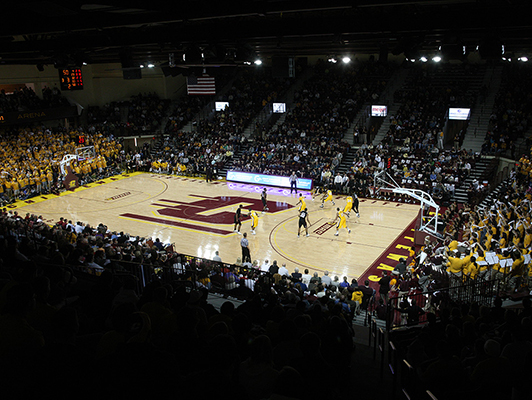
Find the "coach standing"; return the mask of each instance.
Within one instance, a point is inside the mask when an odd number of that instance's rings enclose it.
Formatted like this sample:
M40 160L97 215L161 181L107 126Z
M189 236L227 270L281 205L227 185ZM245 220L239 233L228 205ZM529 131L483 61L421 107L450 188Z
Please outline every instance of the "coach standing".
M249 243L247 238L247 234L245 231L241 240L242 256L242 261L244 264L247 260L247 262L251 262L251 258L249 248Z
M388 302L388 294L390 290L390 283L391 279L388 275L387 271L383 271L383 273L382 278L378 281L379 287L379 291L380 297L384 302L386 305Z
M291 176L289 178L290 184L290 188L291 188L290 192L291 194L294 189L296 194L297 194L297 177L295 172L293 171Z

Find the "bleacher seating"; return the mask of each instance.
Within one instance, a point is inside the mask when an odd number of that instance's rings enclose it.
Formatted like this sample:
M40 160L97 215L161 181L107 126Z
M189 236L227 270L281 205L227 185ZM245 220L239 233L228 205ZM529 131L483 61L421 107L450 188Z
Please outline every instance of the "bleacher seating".
M93 106L89 107L88 112L88 124L94 126L99 130L104 130L111 134L123 136L149 134L153 134L162 122L171 101L165 99L160 99L158 95L154 93L138 94L125 101L115 101L101 107Z
M377 99L385 86L394 68L375 63L365 63L354 66L336 65L320 62L314 68L314 74L294 95L295 107L289 110L283 123L275 126L267 132L260 133L258 138L243 154L241 158L233 163L232 169L243 171L282 175L290 175L292 171L297 171L298 176L311 178L319 183L323 169L329 169L334 173L336 169L349 149L349 145L342 139L361 106L370 99Z
M7 94L3 88L0 92L0 113L26 111L51 108L70 105L67 99L61 95L61 92L56 88L51 89L47 87L43 88L42 93L42 97L37 96L35 92L29 87L25 87L14 91L12 94Z

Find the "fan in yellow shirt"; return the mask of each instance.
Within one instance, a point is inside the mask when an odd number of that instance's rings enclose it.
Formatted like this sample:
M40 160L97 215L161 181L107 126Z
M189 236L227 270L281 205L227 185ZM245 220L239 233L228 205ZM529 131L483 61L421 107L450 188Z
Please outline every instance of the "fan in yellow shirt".
M513 263L511 268L510 275L509 284L512 289L518 291L522 279L526 271L524 261L525 263L524 257L519 250L515 250L512 254Z
M363 299L363 292L357 287L353 290L351 301L355 302L355 315L359 315L360 313L360 307L362 303Z
M496 254L499 259L499 263L496 264L492 267L495 280L496 279L505 279L510 272L511 268L511 266L501 266L501 262L504 260L510 259L510 255L508 251L504 251L503 254Z
M480 270L480 268L476 261L475 257L471 255L470 260L468 264L464 269L464 281L466 280L465 278L468 278L472 280L475 280L479 274Z
M451 253L454 256L450 256L449 255L447 265L446 263L447 268L447 272L451 273L452 274L461 277L463 272L464 266L463 261L458 256L457 251L455 251Z
M449 243L448 247L451 252L452 252L458 249L458 242L457 240L453 240Z
M13 178L11 182L11 187L14 199L17 200L19 199L20 190L20 186L16 178Z

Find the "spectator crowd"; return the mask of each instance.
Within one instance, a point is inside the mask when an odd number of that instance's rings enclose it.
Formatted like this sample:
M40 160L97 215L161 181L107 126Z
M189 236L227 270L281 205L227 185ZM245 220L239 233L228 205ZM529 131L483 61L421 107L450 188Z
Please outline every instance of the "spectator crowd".
M71 162L72 171L76 173L83 183L114 174L121 170L115 165L121 150L121 145L112 135L108 136L98 132L92 134L83 132L83 130L59 128L48 128L44 127L5 130L0 139L0 202L5 204L42 194L51 193L56 193L60 190L63 177L60 167L61 161L66 154L76 154L76 149L89 146L94 146L94 152L91 159ZM79 143L79 136L83 137L84 143Z
M514 159L516 158L516 145L518 140L529 130L532 125L532 100L530 94L532 87L532 79L530 75L531 70L530 66L525 63L513 64L505 65L503 70L501 87L497 94L492 112L488 129L482 149L485 154L504 154ZM530 144L530 138L526 138L528 146Z

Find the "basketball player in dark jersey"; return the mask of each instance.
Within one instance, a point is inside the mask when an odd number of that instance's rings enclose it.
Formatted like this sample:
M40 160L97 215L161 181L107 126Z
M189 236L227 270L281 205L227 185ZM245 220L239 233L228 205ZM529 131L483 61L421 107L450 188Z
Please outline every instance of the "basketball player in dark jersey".
M242 213L241 215L242 208L242 204L240 204L235 213L234 220L234 232L240 234L241 222ZM238 230L237 228L238 225Z
M308 226L311 226L310 222L307 209L305 208L299 212L299 220L298 233L298 237L300 237L300 232L302 225L305 229L307 238L309 235L308 230Z
M359 199L357 195L353 193L353 203L352 208L355 212L358 218L359 216L360 218L359 209Z
M269 211L269 209L267 205L267 192L266 188L263 188L263 190L261 194L261 199L263 206L262 214L263 213L265 213L267 211Z

